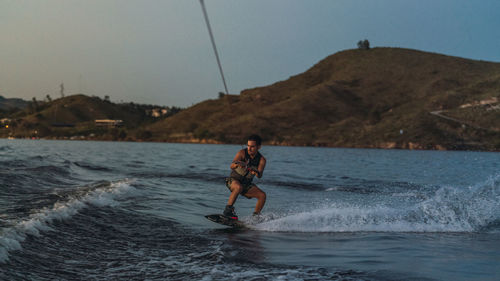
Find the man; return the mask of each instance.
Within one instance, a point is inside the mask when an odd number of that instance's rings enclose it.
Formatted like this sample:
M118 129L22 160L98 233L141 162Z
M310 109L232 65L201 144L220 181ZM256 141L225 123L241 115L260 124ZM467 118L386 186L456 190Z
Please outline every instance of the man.
M266 194L252 182L254 175L261 179L266 163L266 159L258 152L261 147L261 138L257 135L252 135L248 137L247 148L239 150L230 166L231 170L230 177L226 179L226 185L231 192L228 202L223 214L237 220L238 218L234 210L233 205L240 194L248 198L257 198L257 202L253 215L259 215L266 201Z

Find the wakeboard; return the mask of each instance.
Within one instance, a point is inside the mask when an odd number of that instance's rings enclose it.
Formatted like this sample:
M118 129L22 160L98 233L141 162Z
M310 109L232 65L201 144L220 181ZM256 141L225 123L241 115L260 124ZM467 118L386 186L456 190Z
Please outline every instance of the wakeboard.
M246 227L244 223L236 219L231 218L231 217L220 214L210 214L212 215L207 215L205 216L207 219L216 223L228 226L235 228L244 228Z

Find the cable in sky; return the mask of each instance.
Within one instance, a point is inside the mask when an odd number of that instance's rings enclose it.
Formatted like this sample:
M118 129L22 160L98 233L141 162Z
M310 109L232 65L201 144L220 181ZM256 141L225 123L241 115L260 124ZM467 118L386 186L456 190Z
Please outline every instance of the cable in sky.
M227 94L229 94L221 63L219 57L214 38L209 21L207 12L205 7L204 0L200 0L200 2L205 19L206 24L208 29L211 41L214 51L218 65L222 79L226 93Z

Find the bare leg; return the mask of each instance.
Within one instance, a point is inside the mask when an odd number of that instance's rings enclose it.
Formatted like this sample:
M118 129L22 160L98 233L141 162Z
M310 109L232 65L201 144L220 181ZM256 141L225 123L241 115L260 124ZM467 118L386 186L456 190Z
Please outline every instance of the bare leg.
M236 180L233 180L231 186L230 185L231 192L230 196L228 200L227 205L228 205L232 206L235 202L239 195L243 189L242 185Z
M260 189L256 186L254 186L246 193L245 194L246 197L253 198L257 198L257 201L255 209L255 213L260 213L264 206L266 201L266 193Z

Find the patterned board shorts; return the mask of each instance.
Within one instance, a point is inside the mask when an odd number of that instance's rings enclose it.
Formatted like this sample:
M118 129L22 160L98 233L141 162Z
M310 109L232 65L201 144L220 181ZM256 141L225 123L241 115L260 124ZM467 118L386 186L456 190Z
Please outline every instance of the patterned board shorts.
M252 183L247 183L249 184L241 184L243 188L242 192L240 194L250 199L252 197L249 197L245 195L252 187L256 187L256 185ZM231 191L230 187L232 183L233 179L234 180L236 179L230 178L230 177L225 179L226 183L226 187Z

